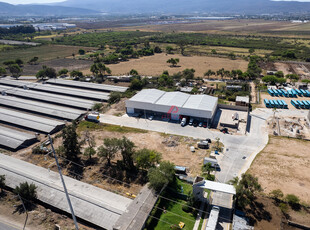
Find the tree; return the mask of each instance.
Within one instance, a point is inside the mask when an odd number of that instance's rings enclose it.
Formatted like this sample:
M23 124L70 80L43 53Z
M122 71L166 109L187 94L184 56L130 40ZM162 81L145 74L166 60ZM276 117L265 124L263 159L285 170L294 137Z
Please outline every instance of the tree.
M213 75L215 75L215 72L210 69L208 71L204 73L204 76L207 76L208 78Z
M166 47L166 51L168 54L172 54L173 48L174 47L168 46Z
M15 187L14 192L15 194L19 194L21 198L22 198L24 203L26 207L32 206L31 202L35 200L37 198L37 194L36 190L37 188L32 182L29 186L28 182L23 182L25 183L20 183L20 185Z
M9 67L8 67L10 72L12 75L12 77L17 78L15 79L19 78L22 72L22 70L18 64L11 64L13 65L9 65Z
M279 78L283 78L284 77L284 73L281 71L277 71L275 74L275 76Z
M183 70L182 74L183 76L186 80L186 82L191 79L194 79L195 75L194 76L195 70L193 68L191 69L187 69Z
M85 50L81 49L80 48L78 52L80 55L84 55L85 54Z
M67 70L69 69L61 69L58 73L59 76L67 75L69 71Z
M0 68L0 76L5 76L7 73L5 68L1 67Z
M4 187L5 189L5 175L0 175L0 194L4 193L3 192Z
M158 79L158 82L160 86L169 86L169 87L173 86L173 78L170 76L166 74L162 74Z
M124 167L128 170L133 170L134 168L134 163L133 156L135 151L134 150L135 146L136 147L134 143L127 138L123 136L124 137L117 142L119 142L119 146L123 160Z
M155 166L156 162L157 164L160 162L161 158L161 154L155 151L156 150L150 150L145 148L136 152L134 156L134 159L137 165L137 167L142 169L146 170L150 168Z
M161 162L159 167L155 168L150 168L147 175L150 185L148 186L158 192L166 185L174 181L175 177L174 164L167 161L162 161L164 162Z
M248 205L252 203L256 198L256 194L262 190L261 186L258 182L258 178L253 176L250 174L242 174L241 176L241 180L237 177L230 181L230 183L234 185L236 189L236 202L239 208L243 209Z
M288 74L284 77L291 79L289 80L298 80L301 78L296 74Z
M48 66L43 66L42 70L38 71L38 74L37 72L36 76L38 79L53 78L56 78L57 76L56 70L54 68L46 67Z
M94 63L91 67L90 71L95 75L101 77L103 77L107 72L107 74L111 74L111 72L110 68L106 67L104 64L100 63Z
M76 122L71 123L73 124L67 126L62 130L62 134L61 135L63 139L63 147L65 157L69 159L69 160L76 161L78 160L78 156L80 153L80 147L81 143L79 142L77 132L76 133L77 126Z
M138 76L139 74L137 70L133 69L131 69L129 73L130 75L134 76Z
M255 53L255 49L254 48L250 48L249 51L249 52L252 56L253 53Z
M15 63L19 65L21 68L23 66L24 62L19 58L15 60Z
M88 156L89 158L90 161L91 159L91 157L96 154L95 146L96 146L95 136L90 134L91 133L87 130L85 133L84 140L88 145L88 146L84 151L84 155Z
M108 165L111 165L111 161L115 156L118 151L119 151L120 147L119 139L115 138L105 138L104 141L104 145L100 146L98 149L98 155L103 158L107 160Z
M169 58L171 59L167 60L167 63L171 64L173 67L176 67L180 60L178 59L180 58Z
M223 68L219 69L217 72L216 70L216 75L219 76L221 76L222 80L224 77L225 70L226 69Z
M103 107L102 103L96 103L92 106L92 110L95 111L99 112L102 108Z
M154 49L154 53L162 53L162 51L160 47L159 46L155 46Z
M211 52L211 54L217 54L217 51L214 49L212 49Z
M262 81L270 84L272 85L276 85L274 84L278 83L282 84L286 82L286 79L284 78L279 78L273 75L267 75L263 77L262 80Z
M185 49L188 43L184 40L180 40L182 41L179 41L177 45L179 46L181 54L184 56L185 55L184 51L185 53Z
M129 87L131 88L129 89L136 90L140 90L142 89L144 85L142 81L141 80L137 78L133 78L131 81L131 83Z
M96 154L96 150L92 147L87 147L84 151L84 155L88 156L89 158L90 161L91 159L91 157Z
M108 99L108 103L111 105L117 103L121 100L122 94L119 92L113 92L110 94L110 98Z
M13 60L7 60L9 61L4 61L3 64L7 66L12 65L17 63Z
M79 78L83 77L83 73L82 72L77 70L74 70L70 72L70 76L73 78Z
M34 57L28 61L28 64L33 65L37 64L37 61L40 59L38 57Z
M282 191L279 189L275 189L277 190L273 190L273 191L269 193L270 196L278 202L282 199L284 195Z
M287 194L285 198L285 199L294 210L298 210L300 207L300 199L296 196L292 194Z
M232 52L231 51L228 55L229 58L233 60L237 59L236 58L236 55Z
M208 163L202 166L202 171L203 173L207 173L209 176L211 172L216 170L213 168L211 163Z

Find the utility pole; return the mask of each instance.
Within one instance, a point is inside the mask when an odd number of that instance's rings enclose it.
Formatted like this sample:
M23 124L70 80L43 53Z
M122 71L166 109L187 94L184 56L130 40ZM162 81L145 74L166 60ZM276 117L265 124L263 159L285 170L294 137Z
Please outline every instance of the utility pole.
M76 230L80 230L79 229L77 222L72 205L70 199L69 194L68 194L66 186L62 175L61 168L59 165L57 156L56 155L53 145L52 139L51 139L50 135L48 135L52 150L54 156L58 169L59 173L64 189L69 206L72 216L72 218L73 218Z
M20 195L21 194L17 194L19 198L22 203L23 208L26 214L26 217L24 225L23 230L25 230L26 225L27 223L28 217L28 213L23 201Z

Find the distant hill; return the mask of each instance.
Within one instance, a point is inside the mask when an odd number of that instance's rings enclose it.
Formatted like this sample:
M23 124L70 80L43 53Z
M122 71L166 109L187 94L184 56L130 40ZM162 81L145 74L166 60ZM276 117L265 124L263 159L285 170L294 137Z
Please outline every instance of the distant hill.
M72 0L68 0L61 3L57 3L57 5L68 6L76 6L88 9L100 10L105 12L126 13L144 13L148 12L159 13L191 13L195 12L206 13L223 13L246 14L261 14L282 13L286 13L290 12L293 13L310 12L310 2L293 2L281 1L259 0L157 0L155 1L145 0Z
M24 5L14 5L1 2L0 3L0 16L49 16L70 15L89 15L98 13L98 11L90 9L85 9L73 7L58 6L38 5L30 5L32 4Z

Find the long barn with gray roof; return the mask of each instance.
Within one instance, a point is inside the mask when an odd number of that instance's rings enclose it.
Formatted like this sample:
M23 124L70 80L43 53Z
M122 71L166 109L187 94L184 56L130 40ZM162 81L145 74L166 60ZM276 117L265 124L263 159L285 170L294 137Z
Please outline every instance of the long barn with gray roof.
M81 88L85 89L92 90L107 92L124 92L129 88L127 87L117 86L113 85L101 84L85 82L69 80L55 79L49 79L51 80L46 81L46 83L54 85L66 86L67 87Z
M9 96L0 96L0 105L3 106L16 109L34 113L36 114L40 114L45 115L51 117L67 120L72 121L70 120L75 120L81 117L84 113L83 111L78 110L54 105L28 100L23 99Z
M12 150L17 150L24 147L28 146L36 142L37 140L36 136L32 134L27 134L29 133L22 132L9 128L1 126L0 127L0 147L3 147L8 148Z
M0 85L0 91L3 94L14 96L21 98L30 99L30 100L39 101L65 106L80 109L86 110L90 110L96 102L88 100L66 96L55 94L30 90L26 90L24 89L7 86Z
M17 111L0 108L0 122L3 123L13 126L15 126L34 131L49 134L55 133L64 127L65 123L54 120L41 117L32 115L25 113L19 112Z
M46 84L35 83L31 82L14 80L0 79L0 85L5 85L24 88L29 89L57 94L72 96L74 97L87 99L99 101L107 101L109 98L109 93L97 92L85 90L78 89L74 89L66 87L54 86Z

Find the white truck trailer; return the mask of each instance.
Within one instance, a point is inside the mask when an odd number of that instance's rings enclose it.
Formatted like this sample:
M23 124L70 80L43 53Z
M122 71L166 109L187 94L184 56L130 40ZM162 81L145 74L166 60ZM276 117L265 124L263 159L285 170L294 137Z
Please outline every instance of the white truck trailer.
M218 222L220 210L221 209L217 206L213 206L213 207L210 213L207 225L205 229L206 230L216 230L216 227Z

